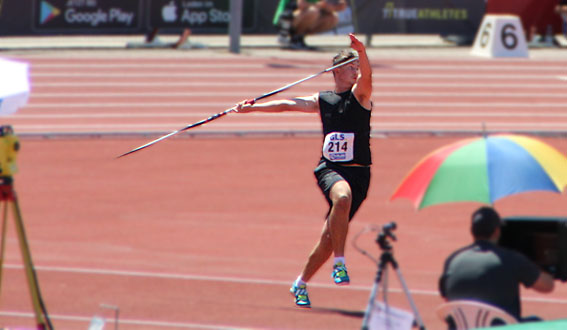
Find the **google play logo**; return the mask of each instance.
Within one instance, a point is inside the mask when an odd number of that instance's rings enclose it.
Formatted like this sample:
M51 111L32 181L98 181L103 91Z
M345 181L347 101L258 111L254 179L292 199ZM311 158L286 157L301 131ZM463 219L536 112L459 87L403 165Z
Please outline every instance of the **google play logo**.
M40 14L40 24L44 24L51 20L57 16L60 15L61 11L46 1L43 0L41 3Z

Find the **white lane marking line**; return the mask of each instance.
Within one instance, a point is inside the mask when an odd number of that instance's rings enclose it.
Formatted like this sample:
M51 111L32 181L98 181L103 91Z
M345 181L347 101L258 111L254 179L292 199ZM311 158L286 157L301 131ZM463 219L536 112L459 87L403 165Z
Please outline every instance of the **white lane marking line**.
M514 112L477 112L473 113L469 112L449 113L443 112L426 112L422 113L418 112L406 112L402 113L384 112L385 113L378 112L372 114L372 117L379 117L386 118L390 117L394 118L399 117L418 117L433 118L437 117L450 118L455 117L460 118L464 117L481 118L497 118L501 117L506 118L521 118L525 117L532 118L540 118L549 117L553 118L562 117L567 117L567 113L552 113L530 112L524 112L520 113Z
M567 113L553 113L531 112L514 113L506 112L460 112L458 113L446 112L375 112L371 117L390 118L435 118L439 117L446 118L501 118L558 118L567 117ZM182 118L186 119L193 118L204 118L212 115L211 113L201 112L150 113L72 113L68 114L62 113L47 113L43 112L38 114L24 114L18 113L5 117L18 120L39 119L62 119L103 118ZM252 117L265 119L286 117L297 118L302 118L309 117L318 118L318 114L287 112L289 113L251 113L247 114L248 118Z
M242 97L243 92L192 92L189 91L185 92L81 92L75 93L71 92L57 93L30 93L31 99L44 98L56 98L60 99L69 98L110 98L131 97L142 98L167 97ZM413 97L452 97L497 98L501 97L522 98L544 97L547 98L567 98L567 93L524 93L520 92L516 93L504 92L500 93L496 92L483 93L477 92L376 92L371 95L378 98L385 97L400 97L404 98Z
M183 122L177 123L153 124L76 124L60 125L54 124L40 125L12 124L18 132L27 131L36 131L57 130L71 132L90 130L120 131L123 130L141 130L156 129L172 131L186 126L189 123ZM320 123L316 122L310 123L300 123L290 122L288 123L244 123L236 124L218 123L207 128L204 126L194 129L200 131L222 131L231 132L243 130L253 132L269 132L273 130L300 131L304 131L308 129L314 132L320 132ZM449 128L472 129L481 128L481 122L476 122L463 123L461 122L416 122L412 123L402 122L395 122L381 123L372 123L373 130L387 129L418 129ZM485 123L490 129L503 128L554 129L563 129L567 128L567 123L559 123L553 122L541 123L489 122Z
M31 103L21 109L46 108L139 108L145 108L188 107L201 107L228 108L232 107L234 103L194 102L189 101L187 102L146 102L142 103L134 102L106 102L84 103L41 103L37 104ZM488 107L499 108L567 108L567 103L550 103L536 102L532 103L526 102L521 103L505 102L407 102L373 102L375 109L382 107L415 107L419 108L430 107L438 108L455 107L467 107L484 108Z
M90 82L92 81L83 82L79 81L75 82L58 82L44 81L31 83L33 87L71 87L75 88L90 87L147 87L158 88L194 86L196 87L231 86L232 88L239 87L249 87L253 86L262 87L266 87L266 82L258 81L239 81L238 86L234 86L234 83L229 81L184 81L178 82L167 80L155 80L146 82L142 81L122 82ZM504 88L525 89L560 89L565 90L566 86L555 82L531 84L519 83L473 83L453 82L449 83L421 82L383 82L376 78L372 85L375 87L435 87L444 88L448 87L455 88L481 88L500 89ZM302 83L302 86L315 86L320 87L323 85L319 82L307 82ZM333 86L330 82L328 86Z
M213 78L226 80L239 78L243 79L266 78L272 78L275 80L279 80L283 77L289 78L294 77L300 79L304 77L301 73L287 72L181 72L149 72L145 73L133 72L52 72L33 73L29 74L31 78L103 78L107 79L118 78L120 79L129 78ZM491 79L520 80L547 79L555 80L557 76L550 74L464 74L460 72L440 74L438 73L383 73L377 72L372 74L375 79L397 78L414 79L455 79L464 80L479 79L485 81ZM233 80L234 84L239 82ZM322 76L316 77L321 78Z
M19 129L33 130L34 129L120 129L151 128L178 129L190 123L184 122L177 123L151 124L42 124L32 125L22 124L24 125L12 124ZM241 128L246 128L266 130L277 128L295 128L299 127L316 128L320 128L320 123L315 121L312 123L282 122L278 123L243 123L235 124L219 123L215 124L216 128L230 128L234 129ZM204 126L203 126L198 129L202 130Z
M303 78L302 73L284 72L261 73L259 72L254 73L248 72L170 72L154 72L154 71L145 73L135 72L115 72L39 72L30 74L30 78L67 78L104 78L108 79L113 78L155 78L157 77L172 78L186 77L191 78L213 78L228 79L241 78L245 79L258 78L263 78L267 77L272 78L289 77L296 77L299 79ZM232 83L239 83L233 80Z
M307 69L321 67L315 63L311 64L303 64L295 62L279 62L271 61L255 63L241 61L235 62L225 62L219 61L215 62L183 63L185 62L165 63L157 63L153 62L113 63L83 63L79 62L75 63L31 63L32 69L83 69L87 70L92 69L135 69L139 71L158 69L176 69L176 70L197 68L198 69L217 69L221 68L225 69L229 68L244 69L264 69L267 67L272 67L277 70L279 66L286 69ZM538 65L485 65L474 63L458 63L459 65L451 63L445 65L441 64L428 65L399 63L386 63L386 68L377 67L374 71L385 70L457 71L510 71L517 72L518 70L542 72L543 71L560 72L565 70L565 66L553 65L544 66Z
M418 64L413 64L397 63L385 64L396 70L410 70L457 71L463 72L466 71L511 71L516 72L520 70L529 71L535 71L539 72L546 71L550 71L556 73L564 71L567 71L565 65L550 65L546 66L536 65L505 65L507 64L499 65L484 65L476 63L455 63L451 62L445 65L441 64L431 64L433 65L426 64L422 65ZM382 68L375 68L376 72Z
M192 323L159 321L141 320L119 318L119 324L127 325L150 326L172 328L191 328L206 329L235 330L248 330L253 328L248 327L244 328L224 325L216 325ZM77 316L54 314L49 313L50 320L86 322L90 322L91 318L83 316ZM26 312L8 311L0 312L0 316L10 317L31 318L35 318L35 314ZM110 318L106 318L106 321L110 323L114 323L114 319Z
M383 123L372 124L372 128L375 129L381 127L387 127L391 128L402 127L420 128L443 127L476 128L481 127L482 122L472 122L468 123L458 122L416 122L412 123L402 122L389 122ZM544 123L535 123L501 122L484 122L491 129L498 127L515 128L527 127L528 128L551 128L555 127L559 128L563 128L567 127L567 122L563 123L552 122Z
M237 277L218 276L171 273L165 273L142 271L130 271L88 268L61 267L45 266L35 266L35 269L40 271L102 275L136 277L142 277L183 280L194 280L220 282L253 284L278 285L288 286L292 283L290 281ZM567 299L560 299L533 297L522 298L522 300L550 303L548 302L567 304ZM370 291L373 286L354 285L350 285L339 288L344 289L358 291ZM439 294L437 290L426 290L418 289L409 291L413 294L436 296ZM314 283L310 283L310 287L315 287L333 289L337 289L336 285L332 284ZM11 269L23 269L23 265L6 264L5 267ZM391 291L398 293L405 292L399 288L392 288Z
M99 103L51 103L47 104L41 103L37 104L31 103L23 107L23 109L28 108L104 108L108 107L149 108L180 107L212 107L220 109L221 108L231 108L236 102L231 104L227 103L197 102L146 102L142 103L130 102L101 102Z
M60 119L73 118L139 118L173 118L178 117L182 118L203 117L207 117L213 115L212 113L198 112L177 112L175 113L74 113L68 114L58 113L48 114L50 113L30 114L15 114L10 116L6 116L6 118L19 119L55 119L62 118ZM290 113L250 113L246 116L272 118L278 117L295 117L299 118L306 117L311 117L318 118L318 114L288 112ZM503 114L503 116L508 117L511 115L509 114Z
M389 102L374 102L373 105L380 107L382 106L387 107L474 107L478 108L489 107L495 107L499 108L504 107L525 108L536 107L554 107L567 108L567 103L548 103L536 102L532 103L526 102L521 103L505 102L433 102L395 102L397 103Z
M289 65L284 63L274 63L270 62L264 63L255 63L233 62L229 63L220 61L215 62L205 63L185 63L181 62L173 63L140 63L136 62L126 63L83 63L79 62L71 63L32 63L31 66L32 70L35 69L93 69L136 69L136 71L151 71L155 69L173 69L177 70L198 68L197 69L205 68L218 69L222 68L251 69L264 69L268 66L284 66ZM288 64L293 68L299 69L312 67L317 65L310 65ZM560 69L556 69L555 73ZM78 70L72 70L75 72Z

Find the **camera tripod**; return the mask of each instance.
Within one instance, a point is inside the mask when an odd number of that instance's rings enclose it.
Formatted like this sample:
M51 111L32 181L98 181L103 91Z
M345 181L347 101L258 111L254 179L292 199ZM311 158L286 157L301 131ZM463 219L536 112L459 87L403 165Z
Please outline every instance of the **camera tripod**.
M392 221L391 223L384 225L376 240L382 251L382 253L378 263L378 270L365 313L362 325L362 330L368 330L372 311L374 307L379 290L380 285L382 285L383 295L383 301L387 313L389 307L387 297L388 264L395 270L405 294L411 306L415 319L414 324L417 323L418 328L421 330L425 330L425 326L421 318L404 279L399 268L399 266L393 255L393 250L392 246L388 241L388 239L397 240L392 231L396 229L396 224ZM368 254L358 248L357 249L366 255Z
M0 284L1 284L3 264L4 260L8 213L9 206L12 206L16 232L18 236L25 271L27 278L30 293L36 321L38 329L49 330L53 330L47 311L42 299L39 289L39 285L31 257L29 246L27 242L23 221L17 198L16 193L13 187L13 181L11 176L0 176L0 204L3 204L3 212L1 228L2 233L0 243Z

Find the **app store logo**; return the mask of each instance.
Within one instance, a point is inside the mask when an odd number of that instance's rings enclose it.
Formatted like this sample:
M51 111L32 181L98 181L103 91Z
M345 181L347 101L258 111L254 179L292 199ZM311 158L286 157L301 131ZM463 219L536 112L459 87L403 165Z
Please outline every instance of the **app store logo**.
M169 4L165 5L162 9L162 17L164 21L169 23L174 22L177 20L177 6L176 6L174 1L172 0Z

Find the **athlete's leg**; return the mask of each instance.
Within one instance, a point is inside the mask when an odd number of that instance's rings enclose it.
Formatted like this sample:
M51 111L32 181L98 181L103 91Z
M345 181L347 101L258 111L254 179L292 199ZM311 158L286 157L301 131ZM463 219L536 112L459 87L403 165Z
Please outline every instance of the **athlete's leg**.
M349 216L352 200L352 194L350 186L346 181L342 180L335 183L332 187L329 193L329 197L333 203L328 217L329 230L331 238L333 251L335 257L344 257L345 244L348 231L349 220Z
M332 204L327 220L325 222L320 238L315 247L310 254L307 262L301 274L301 279L307 283L312 277L328 259L334 253L335 257L344 257L344 251L346 239L348 231L349 214L352 197L350 187L346 181L342 180L333 184L329 194Z
M301 274L301 278L304 282L308 282L312 277L321 267L328 259L331 255L333 251L331 237L329 231L328 220L326 220L324 224L322 232L319 240L314 248L311 252Z

